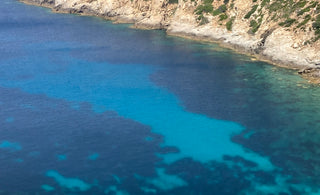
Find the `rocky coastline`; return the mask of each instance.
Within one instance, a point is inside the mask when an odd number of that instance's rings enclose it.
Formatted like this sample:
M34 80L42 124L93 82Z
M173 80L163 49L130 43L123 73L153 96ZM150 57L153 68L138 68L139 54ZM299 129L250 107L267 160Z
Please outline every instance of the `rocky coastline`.
M233 30L228 30L223 26L221 21L210 15L206 15L208 22L203 25L200 24L195 13L196 7L201 1L195 3L195 0L180 0L175 3L171 3L167 0L74 0L18 0L24 3L50 8L53 12L66 13L95 16L110 20L116 23L128 23L133 24L132 27L142 29L165 29L168 35L176 36L201 41L205 41L217 43L224 47L232 49L237 52L255 57L258 60L265 61L280 66L292 69L296 69L298 73L308 80L313 83L320 83L320 40L310 45L305 42L312 36L312 32L299 32L284 28L278 27L273 23L266 20L258 32L254 34L248 32L250 27L244 19L244 15L250 7L252 1L244 0L245 1L233 0L237 11L230 11L230 15L233 15Z

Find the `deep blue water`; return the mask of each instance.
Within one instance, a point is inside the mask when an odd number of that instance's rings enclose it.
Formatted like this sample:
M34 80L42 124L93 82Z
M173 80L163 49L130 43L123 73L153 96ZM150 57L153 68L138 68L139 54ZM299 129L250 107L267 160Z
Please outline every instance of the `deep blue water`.
M279 68L221 48L214 44L207 44L166 36L164 31L144 31L132 29L127 25L116 25L98 18L52 13L46 9L22 4L12 0L2 0L0 7L0 194L282 194L320 194L320 86L308 84L293 71Z

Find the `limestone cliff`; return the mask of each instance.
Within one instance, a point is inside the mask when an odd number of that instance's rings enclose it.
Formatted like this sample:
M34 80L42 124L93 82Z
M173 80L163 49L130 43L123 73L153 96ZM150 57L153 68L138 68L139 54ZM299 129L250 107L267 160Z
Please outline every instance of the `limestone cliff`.
M170 25L172 17L177 6L177 4L172 4L165 0L22 0L23 2L35 4L50 7L55 11L59 12L72 13L82 14L89 15L94 15L106 18L107 19L115 20L116 22L127 23L134 23L136 27L142 28L153 29L161 29L166 28Z
M51 7L54 11L91 15L95 15L119 22L133 23L135 27L153 29L166 29L169 34L188 37L198 39L218 42L225 46L231 47L241 52L253 55L262 60L267 60L279 65L284 65L293 68L307 68L300 73L308 73L316 76L320 76L317 66L320 66L320 4L319 0L310 1L304 0L21 0L26 2Z

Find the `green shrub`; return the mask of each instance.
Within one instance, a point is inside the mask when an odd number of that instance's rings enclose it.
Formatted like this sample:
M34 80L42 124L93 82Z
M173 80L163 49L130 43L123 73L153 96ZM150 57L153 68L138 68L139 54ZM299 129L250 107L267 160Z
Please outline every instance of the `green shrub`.
M300 2L296 3L295 7L301 8L305 7L305 6L307 3L307 1L298 1Z
M251 26L250 32L254 34L256 31L257 33L257 31L259 28L261 24L259 23L255 20L251 20L250 23L250 28Z
M178 2L178 0L169 0L169 2L167 3L172 4L177 4Z
M213 0L205 0L202 2L204 3L200 5L195 9L195 13L198 15L200 15L204 13L211 13L213 12L213 8L212 4Z
M250 27L253 27L258 25L258 24L255 20L251 20L250 23Z
M285 7L287 6L282 6L282 2L281 1L277 1L273 3L269 6L269 12L271 13L272 12L276 12L280 10L284 7Z
M214 16L216 16L222 13L219 9L217 9L213 11L212 14Z
M232 26L234 21L234 17L233 17L226 23L226 27L228 31L231 31L232 30Z
M300 28L306 24L311 18L312 17L308 14L309 15L306 15L304 20L296 27L299 28Z
M308 8L305 8L299 11L297 14L299 16L303 15L305 12L309 12L310 11L310 7L306 7Z
M223 13L227 11L227 8L225 4L224 4L218 7L220 8L218 8L222 13L223 11Z
M315 34L318 35L320 35L320 15L318 15L315 20L312 24L312 28L315 30Z
M211 4L209 5L200 5L195 9L195 13L198 15L200 15L204 13L209 13L213 11L213 8Z
M261 7L262 9L265 5L270 3L270 0L263 0L261 3Z
M251 9L244 17L245 19L249 19L253 13L257 10L258 6L259 5L254 5Z
M220 14L219 17L219 21L222 21L228 18L229 17L225 14Z
M280 26L289 27L295 22L296 22L296 19L293 19L289 18L283 22L279 23Z
M262 22L264 15L262 14L258 20L259 23L263 23Z
M315 11L315 14L319 14L320 12L320 4L318 4Z
M222 4L224 5L219 6L219 8L213 11L212 14L214 16L216 16L227 11L227 9L226 5Z
M311 2L311 4L307 7L299 11L297 15L299 16L304 14L306 12L310 12L311 8L315 8L318 4L318 2Z

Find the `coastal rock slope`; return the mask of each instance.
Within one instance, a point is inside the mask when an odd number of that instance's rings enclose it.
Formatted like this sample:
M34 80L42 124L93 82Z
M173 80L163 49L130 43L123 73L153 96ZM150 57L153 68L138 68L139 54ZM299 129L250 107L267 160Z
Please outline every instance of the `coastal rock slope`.
M58 12L75 13L89 15L95 15L123 23L133 23L135 27L139 28L154 29L166 29L168 34L203 40L218 42L224 46L229 47L241 52L253 55L262 60L272 61L272 63L293 68L305 69L299 73L305 73L315 76L319 76L320 60L320 0L311 1L305 0L187 0L21 0L25 2L49 7Z

